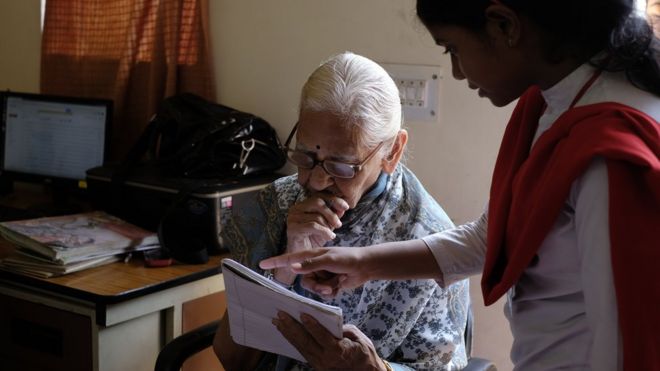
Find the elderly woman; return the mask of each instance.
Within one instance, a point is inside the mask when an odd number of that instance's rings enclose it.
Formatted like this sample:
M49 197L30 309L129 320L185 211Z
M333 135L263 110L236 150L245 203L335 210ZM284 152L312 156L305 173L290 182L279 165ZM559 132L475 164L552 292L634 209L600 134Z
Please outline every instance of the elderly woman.
M384 242L418 238L452 227L450 220L409 169L400 163L407 140L407 132L401 128L401 107L397 87L384 69L369 59L350 53L344 53L331 58L312 73L302 90L299 119L286 144L289 161L299 168L297 175L281 178L265 189L255 201L256 206L230 221L223 232L233 254L240 261L258 271L258 261L270 256L323 246L364 246ZM272 279L305 295L342 308L345 320L343 340L334 338L311 317L292 318L285 315L273 320L280 330L304 356L308 365L234 344L230 337L226 313L214 343L216 353L227 370L265 369L288 370L322 369L389 370L457 370L467 365L464 334L469 301L468 281L460 281L443 289L434 280L372 281L356 289L341 292L336 296L319 297L300 286L300 280L286 268L267 273ZM290 144L295 133L296 146Z

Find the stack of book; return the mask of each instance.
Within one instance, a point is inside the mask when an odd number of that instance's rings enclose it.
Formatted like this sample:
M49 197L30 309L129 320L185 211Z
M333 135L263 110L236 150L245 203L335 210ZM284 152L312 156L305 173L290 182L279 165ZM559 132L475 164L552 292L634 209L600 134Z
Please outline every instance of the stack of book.
M160 248L157 235L102 211L95 211L86 213L6 222L0 223L0 234L7 240L16 245L15 253L0 261L0 269L13 271L33 276L46 278L74 272L121 260L129 253Z

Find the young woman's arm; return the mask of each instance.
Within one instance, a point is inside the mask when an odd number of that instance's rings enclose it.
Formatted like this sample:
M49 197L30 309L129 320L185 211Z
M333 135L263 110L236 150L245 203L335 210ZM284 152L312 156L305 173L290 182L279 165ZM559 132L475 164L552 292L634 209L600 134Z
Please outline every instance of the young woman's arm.
M589 346L591 356L590 365L592 370L602 370L615 369L622 361L622 347L617 315L617 306L612 267L609 221L609 201L607 164L600 158L593 161L587 170L574 184L568 200L575 209L575 221L580 262L580 275L583 291L586 319L590 330L594 335Z
M341 288L355 288L370 280L381 279L433 279L445 285L473 274L481 273L485 254L486 227L487 221L485 214L476 221L421 239L386 243L359 248L347 247L318 248L290 254L285 254L260 261L260 267L264 269L288 268L297 273L304 275L302 282L305 287L322 295L331 295ZM443 270L447 270L447 278L443 274ZM327 274L314 274L323 271ZM335 275L327 275L330 271Z
M324 295L328 295L333 291L343 288L354 288L360 286L367 281L377 279L395 279L436 278L440 277L441 273L432 254L425 243L421 239L415 240L387 243L357 248L347 247L318 248L269 258L260 262L260 267L264 269L287 268L299 274L303 274L303 285L308 288ZM324 272L333 272L336 275L314 275L313 272Z

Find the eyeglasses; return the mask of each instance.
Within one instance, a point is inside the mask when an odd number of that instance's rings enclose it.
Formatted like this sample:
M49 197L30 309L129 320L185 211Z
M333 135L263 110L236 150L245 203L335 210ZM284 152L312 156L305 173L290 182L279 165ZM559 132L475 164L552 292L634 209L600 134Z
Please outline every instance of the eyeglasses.
M319 160L314 156L309 153L288 148L298 126L297 122L286 140L283 150L287 152L286 153L288 160L297 167L310 170L319 165L323 168L325 172L334 177L347 179L354 178L358 172L362 170L363 166L375 155L382 146L384 142L380 142L367 156L364 160L357 164L348 163L332 160Z

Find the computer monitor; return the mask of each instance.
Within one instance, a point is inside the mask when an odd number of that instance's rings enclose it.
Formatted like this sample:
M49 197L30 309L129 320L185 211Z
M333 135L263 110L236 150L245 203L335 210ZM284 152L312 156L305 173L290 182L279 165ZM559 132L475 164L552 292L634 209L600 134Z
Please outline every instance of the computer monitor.
M2 108L0 139L0 176L13 180L51 184L59 188L80 189L85 188L86 170L104 164L108 150L112 105L112 100L67 97L13 92L1 92Z

